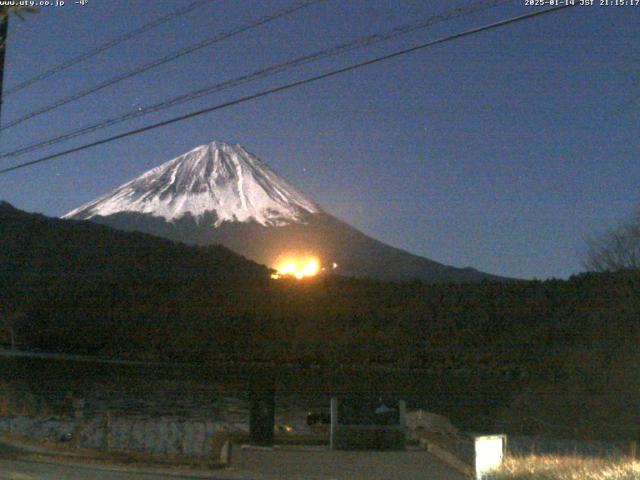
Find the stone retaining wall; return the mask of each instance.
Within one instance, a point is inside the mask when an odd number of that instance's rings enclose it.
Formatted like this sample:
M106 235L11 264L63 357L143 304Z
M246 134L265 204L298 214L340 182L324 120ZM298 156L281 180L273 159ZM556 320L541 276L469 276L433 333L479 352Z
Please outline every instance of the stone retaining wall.
M45 417L0 417L0 432L18 434L33 438L67 442L74 446L109 451L133 451L157 454L178 455L185 457L204 457L218 455L220 437L230 433L246 432L245 425L237 425L203 419L191 419L187 420L167 417L153 418L146 418L104 415L85 419L55 416Z

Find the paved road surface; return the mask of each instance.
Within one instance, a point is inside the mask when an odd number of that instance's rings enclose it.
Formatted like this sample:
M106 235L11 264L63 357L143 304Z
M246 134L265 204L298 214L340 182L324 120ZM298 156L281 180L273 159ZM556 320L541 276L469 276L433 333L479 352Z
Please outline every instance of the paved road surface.
M24 452L1 443L0 444L0 480L148 480L157 479L161 480L196 479L202 479L202 476L178 475L164 475L157 473L148 473L106 470L98 467L71 465L42 461L34 461L24 458ZM249 480L250 477L243 476L229 472L221 472L220 476L214 475L204 478L224 480L237 479Z
M129 480L140 479L149 480L154 478L163 479L171 479L176 480L176 476L159 476L156 474L147 474L105 471L88 468L29 462L20 460L0 460L0 480ZM177 477L180 478L190 478L188 477Z
M269 479L344 480L469 480L463 475L449 467L431 454L423 450L391 451L331 451L322 448L294 447L285 447L271 450L251 449L236 449L232 455L233 465L241 471L250 474L257 474Z
M97 466L73 464L42 461L34 461L23 452L0 443L0 480L166 480L189 479L230 480L407 480L466 480L464 476L444 464L425 451L387 452L336 452L289 448L273 450L235 450L232 469L215 471L210 474L191 475L177 470L170 474L147 470L142 471L120 466Z

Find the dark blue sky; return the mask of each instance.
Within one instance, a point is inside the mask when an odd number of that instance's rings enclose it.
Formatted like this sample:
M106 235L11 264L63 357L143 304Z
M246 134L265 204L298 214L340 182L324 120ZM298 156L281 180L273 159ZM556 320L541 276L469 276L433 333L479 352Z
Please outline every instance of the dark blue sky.
M640 94L640 46L640 6L608 7L579 7L466 38L317 83L247 103L53 161L0 176L0 197L25 210L57 216L196 146L216 139L244 145L330 212L377 239L444 263L472 267L502 275L530 278L565 277L580 271L586 238L618 223L640 205L640 138L638 124L640 104L624 105ZM1 152L304 54L472 2L464 1L329 0L208 48L0 133ZM62 61L190 2L186 0L90 0L84 8L69 0L64 7L43 7L39 14L11 23L4 87L10 87ZM3 123L119 73L288 5L288 1L219 0L5 99ZM201 99L14 160L0 159L5 166L317 73L530 10L522 1L446 23L389 42L311 65Z

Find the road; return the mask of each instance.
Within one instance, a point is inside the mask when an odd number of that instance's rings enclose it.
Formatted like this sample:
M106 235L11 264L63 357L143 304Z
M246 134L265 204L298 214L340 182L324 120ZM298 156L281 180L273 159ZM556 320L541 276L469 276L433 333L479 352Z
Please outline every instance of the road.
M267 479L346 480L468 480L468 477L452 469L425 450L387 451L333 451L320 447L306 447L284 446L275 450L255 449L237 449L233 455L233 465L241 471L256 473Z
M13 460L0 460L0 480L128 480L141 479L148 480L152 478L165 479L171 479L175 480L176 476L165 476L156 474L119 472L99 470L85 467L67 466L53 464L39 463L15 459ZM177 477L180 478L196 478L194 477Z
M292 447L273 450L237 450L232 468L206 472L171 470L140 469L133 466L92 465L81 463L71 463L63 458L53 460L33 459L32 455L0 443L0 480L161 480L194 479L223 480L330 480L393 480L418 479L441 480L465 480L465 476L449 468L430 454L422 451L388 452L338 452L305 450Z
M250 479L232 473L223 472L219 475L209 476L182 474L178 472L171 474L163 474L158 472L148 471L143 472L137 471L128 471L123 467L111 469L100 466L71 465L60 463L49 462L45 460L34 461L24 457L24 452L0 443L0 480L146 480L157 479L162 480L201 479L206 478L211 480Z
M304 470L300 468L280 469L275 464L258 472L244 472L222 471L211 476L194 476L186 474L163 474L156 472L146 472L105 470L89 466L66 465L36 462L18 458L0 458L0 480L150 480L154 479L163 480L193 479L228 480L272 480L276 479L287 480L311 479L316 480L341 479L401 479L458 480L464 478L452 471L431 465L427 468L423 467L413 471L405 465L387 466L386 471L375 473L369 469L362 469L360 465L333 465L325 471ZM391 469L396 469L395 474L390 475Z

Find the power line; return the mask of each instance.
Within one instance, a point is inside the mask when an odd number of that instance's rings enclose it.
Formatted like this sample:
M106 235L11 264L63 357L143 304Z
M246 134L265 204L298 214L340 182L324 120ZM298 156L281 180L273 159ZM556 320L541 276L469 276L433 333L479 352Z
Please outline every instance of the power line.
M167 63L214 44L282 17L289 15L299 10L326 0L302 0L276 12L262 17L255 21L211 37L188 47L179 50L128 72L118 75L87 89L66 97L44 107L26 114L8 123L0 129L0 132L8 129L40 115L51 111L69 103L78 100L103 89Z
M138 28L117 37L108 42L69 59L16 85L5 92L5 97L48 78L53 75L68 68L91 58L126 41L136 37L165 23L178 17L186 14L207 3L213 0L197 0L188 5L150 22Z
M308 84L367 66L375 64L436 45L445 43L479 33L572 7L573 5L567 4L561 6L533 12L503 20L424 43L416 46L401 50L382 56L301 80L290 83L199 110L167 120L116 135L27 162L9 167L0 170L0 175L12 171L55 159L70 154L158 128L249 101L283 91Z
M88 126L46 139L36 143L24 146L12 151L0 153L0 158L15 157L83 135L97 131L132 119L137 118L175 106L195 99L280 73L294 67L332 57L402 36L420 29L426 28L437 23L443 22L469 15L498 5L512 2L514 0L482 0L465 7L460 7L442 14L433 15L421 20L399 26L385 32L364 36L339 45L325 49L275 65L270 66L236 78L205 87L201 89L166 100L147 107L133 110Z

